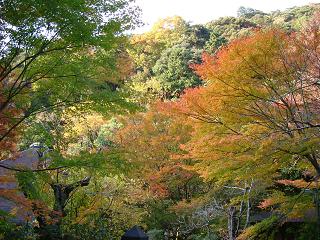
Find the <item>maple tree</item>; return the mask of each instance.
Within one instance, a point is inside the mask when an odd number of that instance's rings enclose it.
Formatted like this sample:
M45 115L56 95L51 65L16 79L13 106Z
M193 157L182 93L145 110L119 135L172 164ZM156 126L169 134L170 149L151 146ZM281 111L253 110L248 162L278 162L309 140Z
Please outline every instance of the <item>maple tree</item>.
M23 239L53 238L58 239L119 239L125 231L134 225L142 225L153 239L271 239L285 229L287 238L313 239L317 233L315 221L296 224L293 233L289 233L291 219L302 219L319 204L319 75L319 16L315 16L307 25L303 25L320 5L316 4L268 13L249 8L239 8L238 17L224 17L205 24L194 25L177 16L159 20L149 32L124 36L123 31L128 30L136 23L139 12L131 1L120 0L66 1L62 3L48 3L36 0L6 1L0 3L1 36L0 41L0 160L32 146L31 150L40 162L36 168L28 170L20 166L2 166L9 175L1 176L0 183L17 182L19 189L0 191L1 197L13 200L18 207L7 213L0 213L0 238ZM34 225L13 226L8 219L22 212L33 213Z
M64 129L62 116L66 116L65 111L72 110L78 113L91 110L104 111L111 108L116 111L120 108L124 108L124 100L116 90L114 86L123 80L129 71L120 71L119 65L129 64L126 55L119 52L126 39L122 33L126 30L132 29L138 22L139 10L131 1L65 1L61 3L46 3L42 1L26 1L1 1L0 6L1 37L0 42L1 49L0 54L0 138L1 160L8 157L10 152L16 152L15 146L20 143L17 134L18 127L23 126L20 136L30 130L33 139L38 137L40 144L52 142L49 146L57 147L52 153L50 161L44 160L36 168L29 171L49 171L44 173L34 183L31 175L23 180L28 183L19 182L19 189L15 189L13 198L7 191L2 191L1 196L12 200L20 204L23 200L33 211L38 220L40 230L46 229L48 236L62 237L61 228L62 219L66 214L64 209L70 198L78 187L88 185L87 177L80 181L76 178L68 182L59 182L59 175L62 171L56 169L68 168L72 165L80 167L80 161L66 161L66 146L62 146ZM10 176L13 180L18 177L16 172L26 172L22 165L10 169ZM43 189L45 193L33 198L29 192L34 190L38 193ZM35 142L25 141L23 149L27 148ZM22 195L23 191L28 199L18 200L18 194ZM45 167L52 164L59 167L53 167L50 171ZM41 189L37 184L41 182L46 188ZM60 122L50 121L52 116ZM1 182L6 183L6 179L2 177ZM42 135L38 135L41 126ZM42 122L49 123L45 127ZM49 141L44 137L52 137ZM9 232L4 238L11 236ZM48 194L45 198L39 197ZM54 194L50 196L52 190ZM54 174L53 169L57 170Z
M228 148L232 147L232 151L225 151L233 156L250 157L246 152L258 151L259 147L256 143L260 142L265 149L260 150L265 152L268 145L268 150L285 154L299 155L309 161L319 174L319 167L315 158L317 153L312 153L312 146L317 146L317 123L318 119L317 104L317 75L313 74L314 68L314 62L301 62L307 60L305 56L319 54L307 48L290 51L295 47L300 46L299 37L289 37L279 31L258 31L254 36L235 41L219 52L217 56L204 55L203 64L194 66L198 74L208 82L208 87L188 91L179 104L182 112L194 119L199 120L200 124L199 128L210 127L210 131L206 130L204 136L209 132L211 141L219 141L215 147L219 146ZM304 149L298 150L298 141L302 144L301 148L309 146L310 153ZM205 153L199 152L199 157L206 157ZM193 147L195 151L203 149L203 147ZM223 141L225 133L229 141ZM282 149L283 144L288 145ZM266 141L263 137L268 136Z
M7 131L0 136L0 141L4 140L14 128L29 118L44 111L48 111L57 108L82 103L94 102L97 98L99 86L108 88L108 78L99 71L103 65L108 69L112 68L111 64L117 56L115 51L124 39L120 33L133 27L137 22L138 9L128 1L102 1L82 2L66 1L63 8L57 3L47 4L41 1L1 1L1 49L0 61L1 101L0 112L8 111L7 108L13 105L22 111L10 125ZM33 6L28 13L24 10ZM94 97L90 90L97 92ZM107 95L104 90L104 96L107 100ZM20 12L19 17L15 12ZM104 18L107 13L109 18Z
M191 66L204 81L205 86L186 90L184 95L176 101L166 103L166 109L176 121L192 126L190 139L180 145L174 157L179 162L193 160L191 168L209 181L214 181L216 188L230 187L237 189L248 189L241 186L252 186L251 191L243 190L243 200L238 196L230 196L230 202L224 205L227 211L229 233L224 233L233 239L248 227L251 215L261 210L257 207L265 201L264 209L281 204L276 210L287 216L302 216L305 209L314 207L309 197L299 197L280 185L312 188L316 183L310 185L302 180L304 170L312 170L311 179L316 180L319 173L318 152L318 115L318 78L318 26L316 18L300 32L290 34L282 30L274 28L270 29L252 30L255 24L248 25L251 35L232 41L229 45L223 46L226 42L217 34L212 41L222 41L210 51L214 52L220 48L216 55L203 54L202 63ZM154 192L162 196L169 195L170 189L163 184L171 170L169 166L164 165L157 174L153 173L153 179L157 185L153 186ZM144 146L143 151L152 161L162 155L157 152L161 147L154 148L150 141L141 139L142 135L138 134L131 142L139 141L134 149ZM301 172L296 178L278 173L293 166L299 168ZM141 119L135 125L146 126L150 124ZM142 130L138 129L129 130L132 134ZM237 217L238 212L243 212L245 208L246 217L242 213ZM239 24L245 24L245 20L241 20ZM148 139L154 139L154 135L150 135ZM137 152L138 159L142 159ZM167 68L161 65L162 70ZM145 114L151 114L152 110Z
M196 167L206 178L213 179L218 183L223 184L231 179L236 182L245 181L253 178L261 188L273 185L274 178L278 176L279 169L297 162L301 168L313 170L313 180L317 181L319 173L319 159L318 152L319 142L318 81L319 77L318 56L319 31L318 16L300 33L289 35L278 30L258 30L251 36L236 40L220 50L214 57L204 53L202 64L193 66L196 72L207 82L206 87L188 90L178 103L173 103L173 109L189 117L195 128L195 132L191 141L182 148L190 153L180 157L192 158L202 160ZM290 184L289 180L281 183ZM292 207L290 202L287 207Z
M5 134L9 135L4 140L0 141L0 148L1 150L0 159L4 159L4 158L9 156L9 154L14 152L16 149L17 135L17 131L15 130L16 131L11 130L11 128L15 118L19 117L20 112L13 103L11 106L4 111L0 112L0 123L1 121L0 130L0 135L5 135ZM0 82L0 106L5 101L5 97L1 94L3 90L2 84Z
M139 113L124 120L125 127L119 130L116 135L117 137L117 143L125 147L125 156L128 160L143 166L149 173L159 170L166 165L167 165L170 160L172 155L174 155L176 151L179 151L179 145L188 141L190 134L190 126L177 121L176 123L164 110L165 103L160 102L152 106L150 110L144 113Z

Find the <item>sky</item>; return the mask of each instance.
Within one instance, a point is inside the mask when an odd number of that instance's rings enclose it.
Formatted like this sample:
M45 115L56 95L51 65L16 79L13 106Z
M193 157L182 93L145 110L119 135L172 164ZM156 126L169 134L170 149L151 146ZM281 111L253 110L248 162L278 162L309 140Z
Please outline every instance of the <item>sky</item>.
M257 9L265 12L269 12L277 10L283 10L290 7L306 5L306 4L320 2L315 0L135 0L142 10L142 21L147 25L135 31L140 32L144 32L150 29L153 24L159 19L177 15L194 24L205 23L223 16L236 16L238 8L241 6Z

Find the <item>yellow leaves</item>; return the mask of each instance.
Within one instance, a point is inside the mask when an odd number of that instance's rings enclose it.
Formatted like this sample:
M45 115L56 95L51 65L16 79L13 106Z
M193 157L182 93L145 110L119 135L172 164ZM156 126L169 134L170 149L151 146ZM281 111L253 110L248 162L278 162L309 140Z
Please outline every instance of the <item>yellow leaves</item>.
M70 146L71 146L74 139L77 143L78 138L79 139L87 137L92 138L92 139L96 137L98 132L102 125L106 123L107 122L105 118L101 115L96 113L84 114L80 116L70 116L66 113L64 123L66 126L61 134L62 134L66 145L70 142Z
M244 240L265 239L269 239L268 232L268 230L273 229L276 227L279 221L278 217L276 216L270 216L272 217L266 219L261 222L249 227L250 228L245 229L237 238L237 240Z
M106 121L103 116L102 116L98 114L95 114L91 115L84 115L80 118L78 117L73 119L72 121L73 123L72 124L73 126L72 131L78 134L79 135L84 135L88 133L88 131L97 131L102 125L106 123Z
M124 221L130 225L141 221L142 214L144 213L144 209L135 206L138 204L143 204L149 197L149 192L144 189L142 181L127 178L123 176L115 176L111 177L106 177L100 178L98 182L99 187L99 191L93 191L89 201L84 204L82 203L80 208L78 210L78 215L74 220L74 224L87 224L92 225L97 223L96 220L100 222L102 217L106 217L112 221L116 221L124 219Z
M130 38L131 42L131 46L128 50L129 55L134 61L137 66L143 67L145 71L149 71L157 60L158 60L161 53L165 48L170 47L175 44L182 40L186 30L187 23L180 17L175 16L162 19L155 23L151 31L145 33L140 35L135 35Z
M313 151L317 151L318 148L319 150L320 142L320 138L316 136L317 137L301 138L296 139L296 141L292 150L293 151L298 152L302 154L309 154L313 152Z
M186 28L187 24L181 17L177 16L172 16L174 17L168 17L164 19L160 19L159 21L155 23L151 30L149 34L152 35L155 40L161 42L165 42L167 47L168 47L173 43L179 41L181 38Z
M198 198L194 198L190 201L189 199L188 201L186 200L179 201L178 203L170 207L170 209L178 214L190 214L190 213L198 208L203 207L204 201L205 203L204 199Z

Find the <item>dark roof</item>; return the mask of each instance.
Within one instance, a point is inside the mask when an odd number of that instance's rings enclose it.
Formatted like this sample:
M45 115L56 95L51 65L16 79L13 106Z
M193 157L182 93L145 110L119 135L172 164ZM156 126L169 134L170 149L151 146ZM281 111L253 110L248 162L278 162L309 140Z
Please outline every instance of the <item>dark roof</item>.
M122 236L121 240L147 240L149 239L147 235L137 226L135 226L129 230Z

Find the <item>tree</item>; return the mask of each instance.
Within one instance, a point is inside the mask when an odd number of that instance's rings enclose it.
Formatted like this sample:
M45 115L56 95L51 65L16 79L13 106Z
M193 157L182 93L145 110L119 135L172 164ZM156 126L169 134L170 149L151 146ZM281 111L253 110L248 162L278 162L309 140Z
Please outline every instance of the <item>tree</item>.
M162 19L155 23L150 32L151 35L156 41L164 43L164 46L167 48L179 43L187 36L188 32L189 25L184 19L179 16L172 16L174 17L170 17Z
M210 34L211 36L209 29L202 25L193 25L188 28L188 35L184 41L185 42L189 44L194 48L199 49L203 49L206 43L210 38Z
M124 127L119 130L116 134L116 144L124 149L123 155L127 160L140 166L146 171L146 175L153 175L154 171L158 171L163 167L168 165L172 155L179 151L179 145L187 142L190 135L190 130L191 126L179 122L175 122L166 111L166 103L157 103L152 106L150 110L144 113L137 113L122 120Z
M2 1L0 6L1 16L0 42L1 48L0 62L1 70L0 74L2 102L0 108L1 113L13 105L22 110L19 117L13 118L10 126L0 137L1 142L23 121L33 115L54 108L93 101L92 94L93 90L106 89L107 77L101 81L97 81L97 64L107 65L112 62L114 52L122 38L120 33L133 27L137 20L138 10L132 5L132 1L125 1L121 0L111 1L76 2L72 0L63 2L63 6L57 3L47 3L40 1L9 1Z
M237 16L240 17L250 18L254 16L254 15L261 14L263 14L261 15L266 14L258 10L250 8L247 8L242 6L240 7L239 8L237 12Z
M139 113L128 117L123 120L124 127L116 134L118 151L122 152L122 157L132 164L132 171L129 172L130 176L140 179L145 183L145 188L149 190L152 195L145 205L147 213L144 219L149 228L155 229L161 229L168 234L180 233L179 219L172 208L179 202L189 202L201 196L201 194L207 191L207 186L193 169L193 159L183 159L175 158L182 153L180 146L188 142L191 136L192 127L177 116L173 116L168 110L169 108L168 103L163 102L159 102L150 106L150 110L144 113Z
M190 152L185 157L202 160L198 166L204 177L216 180L216 184L224 184L229 181L247 181L253 177L261 189L274 184L279 169L298 164L299 168L312 170L311 179L318 181L319 172L319 129L318 98L319 90L317 81L319 69L317 58L319 53L318 48L319 25L317 16L304 31L289 36L280 30L257 31L254 35L234 41L222 50L215 56L204 55L202 64L194 66L197 73L207 82L207 86L199 89L189 90L175 106L179 111L192 119L192 124L195 129L192 140L182 148ZM286 196L274 203L281 203L283 208L279 210L286 215L303 214L302 209L297 207L294 198ZM303 199L299 201L301 205L310 205L309 200Z
M162 51L173 46L173 45L181 43L187 35L189 24L179 16L175 16L161 19L155 23L150 31L142 34L137 35L133 35L130 40L131 40L131 45L128 49L130 56L133 58L137 68L141 71L145 68L151 69L157 60L160 55Z
M296 142L301 140L297 132L310 130L311 140L316 128L317 114L312 105L317 103L315 98L312 104L310 99L316 93L315 89L316 83L311 81L317 77L310 72L314 67L312 63L298 62L304 54L310 53L308 49L303 49L307 52L296 52L292 53L288 51L289 47L298 42L287 38L283 33L275 31L263 32L257 32L254 36L236 41L220 52L217 57L204 56L203 64L196 66L196 71L209 82L208 88L190 91L182 100L184 109L190 116L210 125L214 125L213 131L225 131L237 141L237 146L247 150L256 149L250 142L257 141L259 135L267 134L275 140L279 137L278 148L280 143L286 139L296 146ZM297 98L308 99L308 110L302 110L301 102ZM317 164L306 155L305 158L318 170ZM302 74L301 66L309 66ZM241 143L246 138L246 147ZM213 138L220 139L221 137L217 135ZM303 86L310 81L307 88ZM297 81L303 82L298 86ZM308 122L305 116L313 123ZM287 149L282 149L284 154ZM200 95L195 97L191 94ZM233 150L238 149L235 145ZM287 64L289 60L293 62ZM299 59L296 54L300 55Z
M224 46L228 42L227 39L217 33L213 31L210 33L210 37L208 41L206 42L205 47L205 51L211 54L214 54L219 48Z
M254 29L258 27L254 22L250 21L250 19L243 18L229 17L222 17L217 20L207 23L206 25L210 32L214 32L219 34L223 37L227 39L228 41L236 39L247 35L251 33Z
M68 205L66 209L69 213L64 219L62 227L67 236L86 240L95 239L116 239L121 238L125 231L134 225L139 223L144 225L142 222L142 218L145 212L145 203L152 196L143 186L143 182L136 179L131 179L121 175L100 176L95 178L94 182L85 188L79 189L76 196L73 196L72 203Z
M184 44L176 45L164 51L156 63L153 68L154 76L155 80L159 81L161 98L164 99L170 99L179 96L184 90L184 89L198 86L201 84L201 80L193 73L189 66L192 64L198 63L200 60L200 51L199 51Z
M18 109L13 105L9 107L5 109L7 110L0 112L0 120L1 124L0 131L0 135L4 135L8 133L9 130L8 138L7 138L2 141L0 141L0 147L1 151L0 158L1 159L10 155L10 153L14 153L16 149L17 133L17 131L10 131L11 126L14 118L18 117L20 113ZM0 95L0 105L4 103L5 99L3 95ZM0 94L2 91L2 85L0 82Z
M93 165L102 165L103 154L95 154L100 156L98 161L88 156L72 156L79 159L74 160L65 152L66 146L61 147L65 129L63 117L68 116L68 111L80 113L91 111L99 111L104 112L111 109L116 111L123 107L123 100L115 86L128 72L119 72L119 64L127 64L127 57L123 52L123 45L127 42L122 32L133 28L138 21L139 10L135 7L133 1L75 1L53 2L49 3L41 1L14 1L8 0L0 2L0 85L0 116L1 120L0 141L1 149L4 145L9 150L17 143L16 134L19 127L23 126L25 131L31 125L46 122L42 126L44 130L42 136L38 135L41 143L49 142L57 148L50 152L50 160L44 159L32 172L41 172L40 176L30 174L24 179L29 187L22 189L28 197L33 190L39 193L43 189L45 197L30 197L32 207L41 229L48 227L57 230L57 236L61 237L60 226L63 217L66 213L64 209L77 188L88 185L88 180L93 170ZM73 167L85 171L85 176L80 182L78 178L60 180L62 174L68 175ZM26 172L27 170L18 167L11 172ZM5 151L1 151L1 159L8 156ZM50 185L54 193L50 196ZM41 188L34 187L41 182ZM49 206L55 201L52 210ZM50 135L50 140L44 139ZM51 121L50 117L58 121ZM23 183L19 181L21 189ZM47 221L50 217L53 222Z
M186 51L183 52L181 57L176 56L177 61L176 68L179 61L187 61L183 64L182 75L194 75L186 65L188 65L188 61L195 57L197 50L193 50L193 43L198 44L202 44L203 39L199 40L206 34L204 28L197 30L192 27L180 17L176 16L162 19L155 23L151 31L138 35L131 36L131 42L132 44L128 49L129 54L132 58L135 64L135 73L129 80L127 86L134 101L144 104L145 100L148 103L153 100L165 95L164 91L167 86L162 87L162 81L156 78L155 65L159 62L159 58L164 58L172 47L172 52L178 48L173 46L181 46L185 45ZM171 95L175 95L175 93L168 93L168 97ZM188 42L192 43L191 45L183 44ZM162 62L167 60L163 59ZM194 81L195 75L192 81ZM179 82L177 85L181 85ZM171 89L174 91L177 89Z

